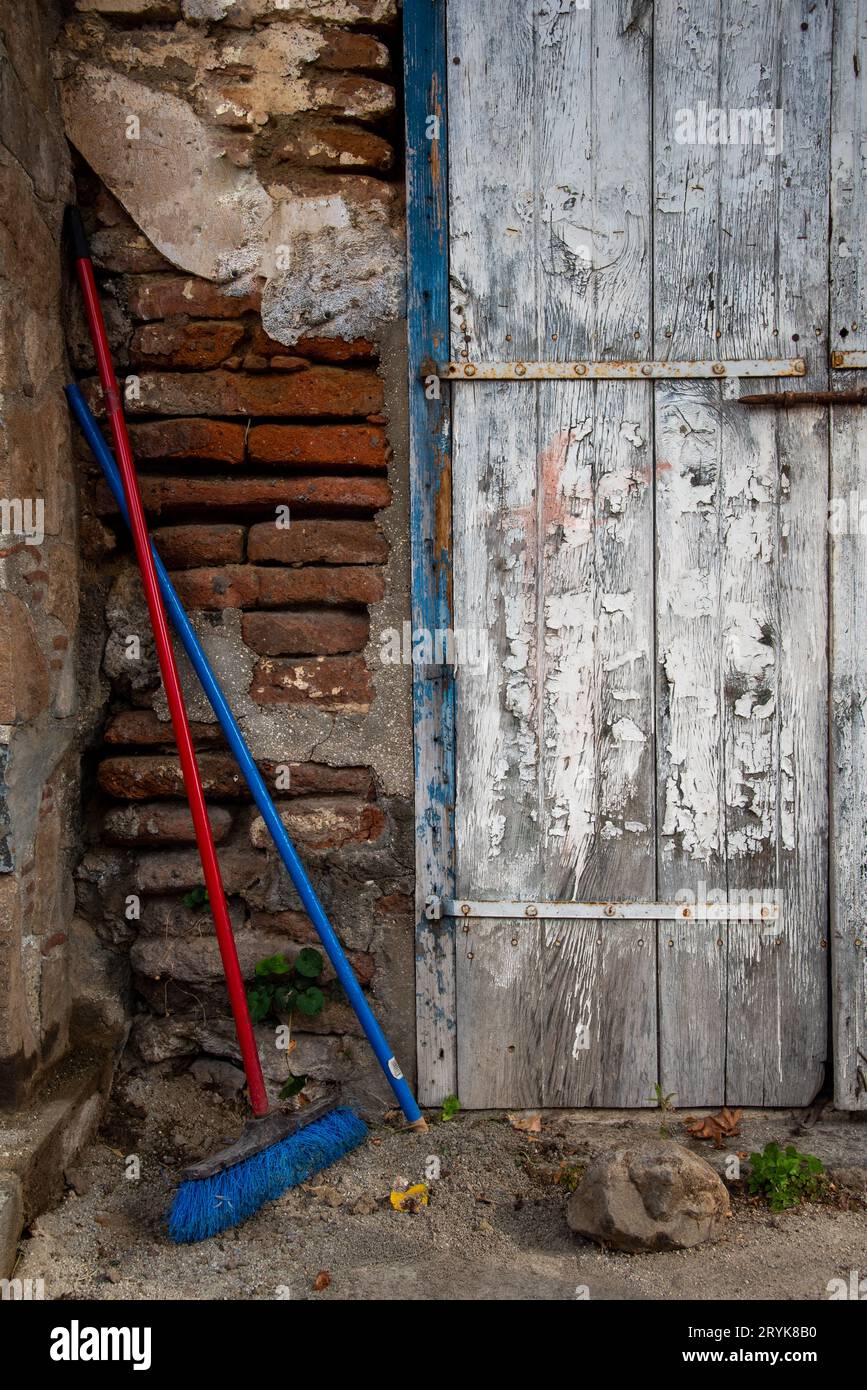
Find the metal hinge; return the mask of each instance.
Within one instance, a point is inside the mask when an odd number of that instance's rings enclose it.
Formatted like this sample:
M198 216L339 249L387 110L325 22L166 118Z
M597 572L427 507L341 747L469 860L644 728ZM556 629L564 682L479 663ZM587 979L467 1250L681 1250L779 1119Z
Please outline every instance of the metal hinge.
M802 357L789 359L754 359L662 361L593 361L559 362L523 361L513 362L474 361L461 362L451 361L434 363L435 375L443 379L460 380L497 380L520 381L589 379L602 380L619 380L714 379L748 377L789 377L806 375L806 362Z
M836 350L831 353L831 367L835 369L867 369L867 351L861 350Z
M425 913L427 919L458 918L553 920L586 919L711 921L753 921L770 922L779 920L779 905L772 903L719 903L711 902L692 904L673 902L585 902L560 901L538 902L449 899L431 895L426 898Z

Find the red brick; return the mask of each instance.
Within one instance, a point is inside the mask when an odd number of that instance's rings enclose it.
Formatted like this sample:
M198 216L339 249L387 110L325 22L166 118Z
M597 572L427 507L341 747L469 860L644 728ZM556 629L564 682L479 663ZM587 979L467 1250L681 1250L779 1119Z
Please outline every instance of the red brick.
M111 809L103 818L102 833L105 841L112 844L131 845L186 843L195 843L195 830L191 814L187 806L159 803L143 803ZM232 823L231 813L220 806L208 806L208 814L214 841L220 844L228 836Z
M381 601L384 595L384 577L379 568L347 566L342 568L318 566L284 569L234 565L172 572L171 577L182 603L191 610L222 611L227 608L279 608L295 605L367 605Z
M321 112L340 117L348 116L358 119L373 119L390 115L396 105L394 89L387 84L348 73L344 75L323 76L316 81L317 106Z
M251 698L260 705L288 704L309 704L326 711L349 713L365 712L369 709L372 692L370 673L360 656L325 656L306 661L295 660L265 659L255 666L250 691Z
M185 796L179 757L167 755L142 755L138 756L116 756L103 760L98 769L98 783L105 793L118 799L138 801L165 797L172 798ZM204 791L209 795L234 798L246 796L246 785L232 755L228 753L201 753L197 759Z
M130 360L133 365L153 367L206 369L217 365L230 355L245 333L244 325L230 321L218 320L214 321L193 321L181 324L163 323L151 323L140 326L133 335L130 350Z
M139 481L145 509L157 517L164 512L191 511L200 516L204 511L228 511L234 515L243 510L274 515L278 506L327 512L370 513L387 507L391 499L391 489L385 479L377 478L330 476L310 477L226 478L169 476L144 474ZM99 515L117 515L117 507L106 484L100 480L95 490L95 509Z
M178 756L173 753L164 755L131 755L103 760L99 773L100 784L105 791L119 799L137 801L158 796L184 796ZM370 800L375 791L371 770L365 767L333 767L326 764L309 762L280 762L264 760L257 764L267 783L276 791L277 770L289 769L289 785L279 789L282 797L343 794ZM219 754L202 754L199 760L202 775L208 779L208 790L224 799L246 798L246 791L233 756L227 752ZM139 715L149 714L151 723L157 722L153 712L125 711L112 722L118 726L123 721L135 721L135 727L140 731ZM193 724L193 733L203 728L220 737L219 726L204 726Z
M124 398L127 414L158 414L172 416L201 415L234 415L268 417L366 416L381 409L383 404L383 383L374 371L365 368L347 369L330 366L316 366L294 373L249 374L224 371L192 372L144 372L139 375L139 388L136 398ZM102 398L98 383L92 379L81 384L92 409L101 413Z
M247 446L251 462L284 467L291 466L335 468L359 468L384 471L389 463L390 449L384 430L366 425L358 426L322 425L316 427L293 425L264 425L253 427L249 432Z
M153 531L152 537L163 563L168 567L188 569L194 567L240 563L244 557L245 530L242 526L227 524L172 526L159 528Z
M133 284L129 296L129 308L134 318L147 321L178 316L213 318L238 318L250 312L258 312L261 306L261 289L242 295L234 295L209 281L192 276L146 276Z
M366 605L381 601L384 595L384 579L382 570L370 567L333 568L316 566L290 569L259 569L258 603L262 608L280 607L292 604L335 604L354 603Z
M374 343L364 338L359 338L351 340L308 337L302 337L293 346L295 351L306 358L327 362L342 362L354 360L370 360L376 356L376 348Z
M387 172L394 163L394 148L380 136L359 128L332 123L323 123L292 130L280 149L280 157L294 164L303 164L313 168L359 169L377 172Z
M372 803L346 799L328 798L317 799L311 798L297 800L278 807L281 819L291 838L308 849L321 851L339 848L350 843L371 843L380 839L386 828L386 818L381 808ZM250 839L253 848L266 849L272 845L271 834L260 816L252 821Z
M290 356L285 353L267 358L248 352L243 358L241 363L235 358L228 360L226 366L230 366L234 369L240 364L247 371L262 372L269 370L294 372L307 369L310 365L304 358L296 356Z
M245 450L245 426L218 420L190 418L179 418L145 423L130 423L129 430L137 462L164 461L197 461L230 464L243 463Z
M362 651L367 643L369 632L369 619L366 613L314 609L285 612L255 612L245 614L242 621L242 635L245 643L260 655L323 655Z
M172 572L171 578L181 603L188 609L219 611L229 608L241 608L252 607L258 599L259 579L258 573L253 567L239 565L216 568L195 569Z
M110 721L103 735L104 742L114 745L174 746L175 741L171 723L159 720L153 710L124 710L114 716ZM223 738L219 725L191 722L190 726L195 745L222 743Z
M316 58L316 66L328 69L348 69L362 71L381 72L389 67L390 57L388 48L372 36L331 26L324 32L325 41Z
M145 849L135 856L134 870L129 880L140 894L185 892L202 885L202 869L197 849L170 849L166 848L158 852ZM225 890L230 894L242 893L261 883L266 867L265 856L259 852L230 844L221 848L220 864Z
M248 540L248 557L253 562L277 562L285 564L324 562L335 564L352 564L359 565L384 563L388 555L388 547L384 537L373 522L342 520L300 520L285 528L269 523L260 523L251 528Z
M372 774L368 767L334 767L319 763L292 763L260 762L259 766L263 776L273 789L276 785L277 767L289 769L289 787L281 789L281 796L293 796L342 793L361 797L366 800L372 799L375 792Z
M290 350L302 357L327 362L343 362L357 360L370 360L376 356L376 348L372 342L363 338L353 339L304 337L297 340ZM286 354L288 347L268 336L261 324L257 324L252 334L250 348L251 352L265 359Z

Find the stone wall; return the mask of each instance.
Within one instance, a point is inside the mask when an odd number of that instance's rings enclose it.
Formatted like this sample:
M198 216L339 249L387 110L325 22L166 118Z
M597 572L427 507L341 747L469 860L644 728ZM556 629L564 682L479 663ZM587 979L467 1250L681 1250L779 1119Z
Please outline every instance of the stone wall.
M71 1000L69 961L73 897L72 868L79 820L78 697L76 678L78 603L78 567L76 486L62 386L67 374L64 348L60 238L63 209L72 192L70 161L48 58L58 22L50 4L37 6L25 0L6 0L0 18L0 538L0 1108L9 1109L27 1101L41 1073L64 1053L69 1039Z
M68 136L76 152L78 198L90 233L152 532L299 850L408 1072L413 1066L412 761L408 671L379 662L380 635L408 618L407 453L404 426L402 175L394 55L399 56L396 6L384 0L278 4L264 0L79 0L56 45L56 69ZM202 879L141 591L126 535L92 460L78 443L88 660L101 668L106 716L89 758L84 820L87 846L78 869L78 922L96 961L130 962L131 1052L145 1065L185 1066L199 1056L237 1061L209 912L195 901ZM190 671L181 666L242 964L250 978L257 961L278 951L290 957L315 937ZM386 1094L353 1015L325 972L325 1011L293 1022L298 1044L291 1065L319 1086L340 1079L359 1100ZM70 353L95 407L100 401L86 331L75 298L70 316ZM266 1073L275 1088L286 1076L286 1059L265 1024L258 1030ZM97 1032L104 998L95 998L90 1018Z

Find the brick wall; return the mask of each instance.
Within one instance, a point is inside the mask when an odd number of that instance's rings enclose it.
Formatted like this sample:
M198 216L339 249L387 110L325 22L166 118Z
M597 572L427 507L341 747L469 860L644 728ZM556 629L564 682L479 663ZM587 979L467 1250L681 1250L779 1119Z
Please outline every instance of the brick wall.
M413 1056L411 745L408 672L378 663L379 632L407 618L406 447L400 411L405 384L399 315L402 274L401 171L391 49L397 42L394 6L375 2L294 5L85 0L60 41L58 64L69 136L77 148L77 194L90 233L152 533L327 909L408 1070ZM104 718L89 755L84 817L87 846L77 872L79 919L92 927L101 950L128 967L132 1051L145 1064L187 1065L198 1055L237 1059L208 909L183 901L203 883L138 577L112 499L82 445L78 444L87 650L101 671ZM265 955L294 953L315 937L193 677L184 664L184 683L242 964L248 976ZM213 203L204 232L170 156L182 129L219 131L236 174L267 190L282 219L277 260L267 236L241 267L233 212ZM385 1094L347 1002L331 987L323 1014L293 1021L299 1044L291 1065L322 1084L341 1079L357 1097ZM147 148L116 153L104 108L89 114L79 99L98 64L105 72L99 90L120 82L116 121L141 115L140 140L168 151L163 186L155 186ZM70 353L95 408L100 399L80 310L71 305ZM259 1034L266 1074L275 1086L285 1078L287 1060L264 1025ZM142 86L176 119L166 148Z

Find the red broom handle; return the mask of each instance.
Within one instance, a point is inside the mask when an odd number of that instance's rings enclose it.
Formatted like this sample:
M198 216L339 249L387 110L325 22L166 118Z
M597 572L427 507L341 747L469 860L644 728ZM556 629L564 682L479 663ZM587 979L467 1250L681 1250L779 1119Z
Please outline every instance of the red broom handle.
M85 233L77 209L70 209L68 223L73 243L76 269L95 353L107 413L129 513L135 549L141 574L188 798L236 1030L254 1114L260 1117L268 1112L269 1107L244 986L187 716L155 569L130 444Z

